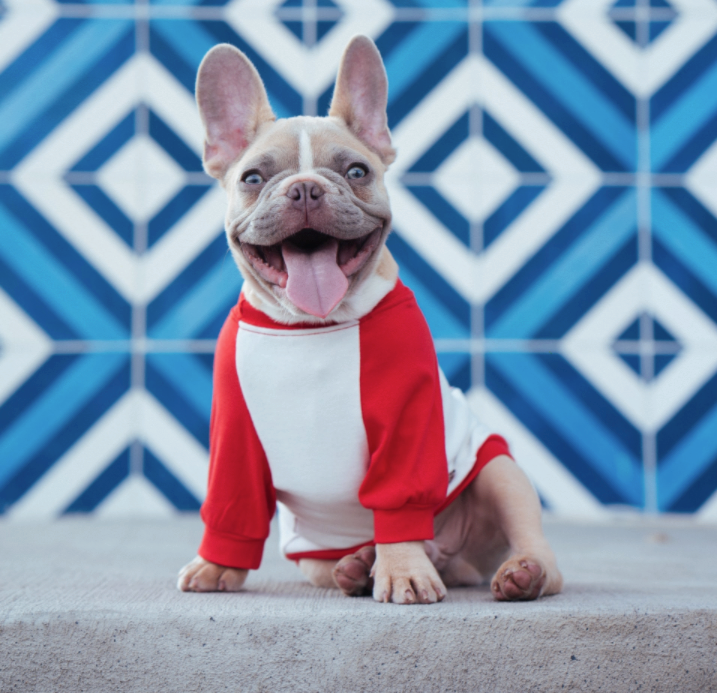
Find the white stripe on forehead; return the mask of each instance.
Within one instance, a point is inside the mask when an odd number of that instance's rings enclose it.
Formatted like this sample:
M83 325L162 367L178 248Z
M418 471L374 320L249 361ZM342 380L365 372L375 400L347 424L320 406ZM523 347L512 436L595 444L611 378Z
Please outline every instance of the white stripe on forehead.
M311 143L309 134L306 129L301 129L299 136L299 171L301 172L313 170L313 153L311 147Z

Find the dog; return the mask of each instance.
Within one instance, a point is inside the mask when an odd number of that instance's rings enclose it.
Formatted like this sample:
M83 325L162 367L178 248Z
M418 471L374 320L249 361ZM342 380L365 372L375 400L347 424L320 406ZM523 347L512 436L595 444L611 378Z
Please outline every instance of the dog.
M531 484L510 455L506 442L477 422L461 392L449 386L439 369L432 339L411 292L398 280L398 268L384 242L391 228L391 212L383 175L395 157L387 122L387 78L381 57L371 38L356 36L344 51L328 116L276 119L257 70L242 52L225 43L209 50L198 71L196 96L205 131L204 167L228 192L226 231L229 248L244 278L242 293L219 336L215 358L208 495L201 511L206 530L197 557L179 571L178 588L184 591L239 591L250 569L258 568L270 522L278 503L282 550L316 587L338 587L345 595L372 595L376 601L407 604L440 602L450 586L488 582L496 600L527 600L560 592L563 583L554 554L542 532L540 502Z

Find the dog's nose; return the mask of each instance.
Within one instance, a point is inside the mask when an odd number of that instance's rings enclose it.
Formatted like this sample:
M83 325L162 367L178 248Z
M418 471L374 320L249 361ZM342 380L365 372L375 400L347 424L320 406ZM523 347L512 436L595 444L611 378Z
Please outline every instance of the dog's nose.
M321 199L325 192L319 184L313 181L299 181L291 185L286 194L291 200L294 207L300 209L304 209L310 211L320 206L322 201Z

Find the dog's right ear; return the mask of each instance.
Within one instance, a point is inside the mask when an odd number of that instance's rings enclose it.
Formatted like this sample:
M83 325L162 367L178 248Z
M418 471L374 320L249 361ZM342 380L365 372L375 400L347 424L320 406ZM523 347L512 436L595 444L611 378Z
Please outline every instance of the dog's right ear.
M334 93L329 112L329 116L339 117L345 122L357 137L379 154L387 166L395 159L396 153L391 144L386 112L388 91L387 77L380 53L372 40L368 37L359 35L351 40L345 50L341 60Z
M240 155L254 138L260 125L276 118L271 109L263 83L255 67L243 53L230 44L219 44L211 49L204 58L199 68L196 86L196 96L201 118L205 128L204 167L208 174L218 179L223 179L229 167Z

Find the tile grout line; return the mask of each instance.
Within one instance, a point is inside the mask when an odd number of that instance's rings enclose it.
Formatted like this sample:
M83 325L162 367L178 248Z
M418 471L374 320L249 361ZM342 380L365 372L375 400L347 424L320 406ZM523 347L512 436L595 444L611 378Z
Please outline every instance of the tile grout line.
M226 6L202 7L182 5L132 5L63 3L58 9L58 16L68 18L134 19L139 16L149 19L169 19L207 21L226 21ZM556 8L482 6L476 5L465 8L393 8L392 22L432 22L511 21L556 22L559 13ZM638 12L632 8L616 8L607 12L612 20L639 22L646 12ZM287 21L303 21L303 7L277 8L273 14L277 19ZM333 8L315 7L314 16L321 21L338 21L342 16ZM668 21L675 18L674 12L666 9L649 7L648 15L654 21Z
M54 340L53 345L53 354L110 353L179 353L214 354L216 339L130 339L120 340ZM509 352L559 353L561 349L561 339L522 339L476 338L468 339L436 338L434 342L439 353L504 353ZM622 354L639 355L647 349L652 355L678 355L682 349L681 345L674 343L651 342L651 347L639 340L618 340L610 346L617 353ZM704 344L704 350L711 353L716 345Z
M652 264L651 197L652 180L651 171L650 112L649 97L636 97L637 153L637 181L638 264ZM642 430L642 459L644 491L644 511L649 514L658 513L657 462L656 435L654 431ZM648 383L654 376L654 338L652 321L647 314L642 314L639 321L640 359L642 379ZM636 38L640 50L644 50L649 41L650 19L650 0L636 0ZM650 408L652 405L647 392L643 406ZM649 306L649 297L644 297L645 303Z
M600 185L604 187L638 187L638 174L628 173L608 173L601 173L601 180ZM679 188L684 187L684 174L649 174L649 187L660 187ZM97 173L93 171L87 172L79 172L69 171L63 177L64 181L71 184L84 185L97 185ZM188 185L219 185L204 172L183 171L183 184ZM406 173L401 176L401 181L406 185L432 185L434 179L432 173ZM520 185L548 185L553 181L549 174L535 173L520 173ZM0 184L6 184L11 183L12 171L6 170L0 170Z
M146 383L146 352L136 347L146 341L146 302L134 299L132 303L132 327L131 388L136 391L144 391ZM149 29L150 9L149 0L135 0L135 54L150 54L149 38ZM142 257L148 246L148 230L146 220L133 222L133 248L138 257ZM144 447L140 440L134 440L130 446L129 475L142 475L144 466ZM149 112L146 104L141 103L136 106L135 119L135 136L149 137ZM135 419L134 431L141 431L142 411L134 411L132 414ZM141 263L137 267L138 276L134 279L140 287L144 282L143 269ZM141 180L138 175L138 185Z
M482 0L469 0L468 8L468 52L470 56L482 57L483 52ZM477 350L470 350L470 381L471 387L481 388L485 386L485 353L482 348ZM482 301L476 304L471 302L470 315L470 333L472 340L483 340L484 336L485 314L485 307ZM473 103L469 111L469 138L483 136L483 103ZM483 252L484 246L483 223L470 222L470 250L477 255ZM481 281L479 276L476 280Z
M317 0L304 0L300 9L300 13L302 24L302 36L304 45L312 50L317 42L318 27L317 24L319 14L318 13ZM318 97L302 94L302 111L303 115L314 116L318 115Z

